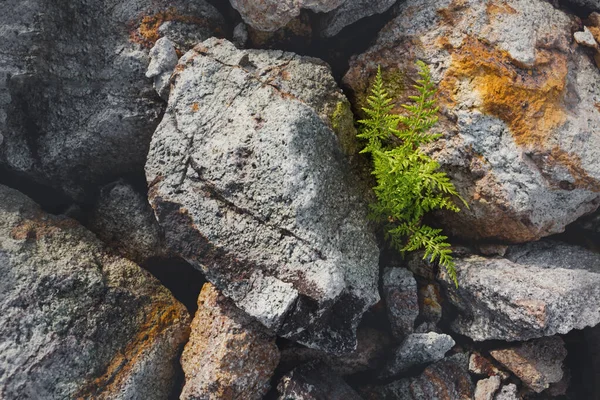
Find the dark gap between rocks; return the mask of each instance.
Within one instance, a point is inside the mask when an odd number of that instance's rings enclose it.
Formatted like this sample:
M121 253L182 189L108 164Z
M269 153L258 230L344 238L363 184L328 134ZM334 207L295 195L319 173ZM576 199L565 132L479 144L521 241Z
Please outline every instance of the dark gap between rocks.
M195 314L197 310L197 301L201 290L206 280L202 273L184 260L179 258L169 258L155 257L148 260L141 266L148 271L160 281L164 286L170 290L174 297L184 305L188 310L192 318Z

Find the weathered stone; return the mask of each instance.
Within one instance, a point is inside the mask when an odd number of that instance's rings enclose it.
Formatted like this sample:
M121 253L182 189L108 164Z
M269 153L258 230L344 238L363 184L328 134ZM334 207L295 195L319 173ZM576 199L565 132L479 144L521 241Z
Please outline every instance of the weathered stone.
M248 29L247 25L245 23L241 22L234 28L233 33L232 41L237 47L241 49L245 48L248 41L249 36Z
M280 400L319 400L323 399L342 400L361 400L361 398L344 380L331 371L327 365L322 363L309 363L295 369L283 377L277 387Z
M175 72L168 109L153 138L146 168L150 201L172 251L205 272L208 279L242 309L279 335L311 347L335 353L351 352L356 346L355 332L363 313L378 300L378 249L366 217L367 208L362 200L354 177L348 171L349 164L340 147L331 118L346 100L331 76L328 67L314 60L279 51L239 50L225 40L209 39L181 58Z
M439 87L440 125L435 129L444 133L443 139L431 145L428 150L447 172L469 206L458 213L441 213L440 217L448 233L465 238L504 242L526 242L563 231L566 225L597 208L600 200L600 136L594 133L600 130L599 84L600 71L594 64L587 50L573 42L572 32L578 28L576 20L543 0L414 0L399 3L398 16L381 31L375 44L365 53L353 59L344 80L356 110L363 106L378 65L382 67L398 112L403 112L400 106L414 91L410 88L417 77L414 63L417 58L430 65L434 81Z
M495 393L500 389L501 383L501 378L498 376L491 376L491 377L484 379L478 381L476 387L474 396L474 400L494 400Z
M161 98L166 101L168 97L170 89L170 78L174 69L177 64L178 58L174 43L167 38L164 37L157 40L154 46L150 51L149 55L151 60L145 77L154 79L154 88Z
M117 181L102 188L98 199L92 210L88 224L88 228L96 234L103 242L123 256L139 263L144 263L148 258L163 255L164 251L159 227L152 210L148 203L147 198L130 185L122 181Z
M441 360L450 349L455 345L455 341L448 335L431 332L427 333L416 333L409 335L399 347L393 351L393 355L384 369L381 375L385 378L394 376L402 373L414 367L419 366Z
M357 333L357 349L350 353L342 356L334 356L318 350L308 348L294 344L281 350L281 359L279 367L284 370L290 370L299 365L316 360L321 361L328 365L330 369L339 375L345 376L376 369L382 367L389 355L389 350L392 343L391 337L387 333L368 327L363 327L359 326Z
M477 352L473 352L469 358L469 372L476 375L490 377L495 376L499 376L503 380L508 379L509 375L507 372L503 371L498 368L489 360Z
M535 392L540 393L549 387L551 383L559 382L563 377L563 362L567 355L563 340L557 336L533 340L517 346L502 350L491 350L489 354L511 371L526 385Z
M346 0L340 7L326 14L320 19L321 33L322 37L331 37L336 35L344 28L363 18L383 13L398 1L396 0Z
M503 386L493 399L496 400L521 400L521 398L518 394L518 390L516 385L514 384L510 384Z
M299 15L302 9L310 10L316 12L325 12L333 10L343 4L347 0L230 0L232 6L239 12L246 23L259 31L271 32L283 27Z
M381 386L371 386L361 389L360 393L365 400L420 400L424 399L439 400L472 400L474 395L474 386L467 369L467 356L463 354L456 354L426 368L421 375L415 378L406 378Z
M411 272L403 268L389 268L385 270L382 278L383 294L386 304L388 317L394 337L398 339L402 339L413 332L415 321L419 315L419 308L417 290L417 283Z
M152 134L165 105L154 93L150 82L144 75L148 61L148 50L160 36L156 30L161 22L169 20L185 20L196 26L209 26L222 19L216 10L202 0L191 2L162 0L149 2L140 0L116 1L109 6L102 2L87 0L69 1L12 0L3 2L0 25L5 28L0 31L0 131L4 138L0 151L0 166L12 173L66 192L72 197L81 200L99 185L109 182L126 172L142 170Z
M574 38L577 43L583 46L590 47L596 49L598 49L598 44L592 33L589 28L584 26L584 31L579 31L574 33Z
M434 283L430 283L419 288L418 295L420 320L432 330L437 326L442 317L443 310L441 305L442 301L439 285Z
M542 241L510 247L505 258L486 258L474 256L456 259L459 286L457 290L444 272L440 271L449 301L457 307L459 314L452 324L454 330L477 341L497 339L509 341L522 341L557 334L564 334L574 329L579 329L600 324L600 311L597 306L600 302L600 254L575 246L553 241Z
M192 323L190 339L185 347L181 360L186 379L180 399L234 399L261 400L269 389L269 382L279 362L279 351L275 343L275 338L266 334L263 326L236 308L232 301L219 293L212 284L206 283L198 299L198 309Z
M309 16L306 12L302 12L300 15L293 19L284 26L274 31L269 32L258 30L250 26L247 28L248 32L248 47L262 49L282 49L280 48L293 49L296 51L307 50L312 42L313 30L312 23Z
M182 347L187 339L189 318L187 312L155 278L130 261L107 253L98 239L74 220L45 214L32 200L11 189L0 185L0 291L2 295L0 302L0 399L65 399L69 398L120 399L166 399L171 395L177 372L175 367Z

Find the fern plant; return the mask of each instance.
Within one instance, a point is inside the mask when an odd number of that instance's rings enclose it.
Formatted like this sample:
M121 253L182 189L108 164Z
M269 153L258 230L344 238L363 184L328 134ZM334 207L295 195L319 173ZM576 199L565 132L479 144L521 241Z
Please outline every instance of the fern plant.
M367 118L359 121L361 127L358 137L367 141L362 153L371 153L373 164L373 170L377 183L374 189L378 201L371 205L372 216L386 225L386 238L394 248L403 253L420 249L426 250L424 258L443 266L457 287L458 282L450 245L440 229L435 229L422 223L423 218L427 212L442 209L458 212L459 209L452 199L454 195L466 205L445 173L439 171L439 164L425 153L421 147L440 138L441 134L429 132L438 122L438 108L435 104L436 89L426 64L421 61L416 61L420 76L415 85L418 95L408 97L412 103L401 106L406 110L406 115L397 115L392 113L393 103L385 88L380 67L375 78L370 95L367 100L368 107L363 108Z

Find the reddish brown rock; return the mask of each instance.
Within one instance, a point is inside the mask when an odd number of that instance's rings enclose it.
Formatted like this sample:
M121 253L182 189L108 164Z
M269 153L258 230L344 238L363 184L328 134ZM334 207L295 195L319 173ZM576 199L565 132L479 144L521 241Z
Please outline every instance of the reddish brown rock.
M186 345L181 359L181 363L186 377L186 381L180 398L184 400L199 399L235 399L260 400L269 389L269 381L279 361L279 351L272 336L265 334L261 325L236 308L232 301L219 293L215 287L208 283L204 285L198 300L198 310L192 323L190 340Z
M546 389L553 383L561 381L563 377L563 362L567 354L563 340L557 336L530 341L517 346L502 350L496 350L490 351L490 354L518 377L526 385L535 392L540 393Z

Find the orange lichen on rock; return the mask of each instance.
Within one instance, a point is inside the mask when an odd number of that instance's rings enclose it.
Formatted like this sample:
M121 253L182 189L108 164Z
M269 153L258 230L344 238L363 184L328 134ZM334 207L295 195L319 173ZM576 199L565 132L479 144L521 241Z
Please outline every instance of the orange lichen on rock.
M162 24L168 21L173 21L199 25L205 25L209 24L208 20L203 18L180 14L176 8L172 7L167 10L161 11L155 14L143 17L141 22L138 28L131 32L130 39L134 42L141 44L146 47L152 47L156 41L160 38L159 29ZM220 26L210 26L218 34L222 34Z
M489 17L493 17L504 14L516 14L517 12L516 10L504 1L505 2L491 2L487 4L486 11Z
M166 334L169 329L186 315L184 308L181 304L174 302L167 303L163 302L156 302L147 312L137 334L122 351L118 353L110 362L103 375L94 380L80 391L74 398L80 399L97 398L100 394L102 398L110 398L110 394L117 395L128 379L136 366L143 365L144 357L151 357L151 352L156 348L156 344L164 340L159 337ZM188 330L185 335L190 335Z
M457 90L461 81L469 81L472 88L480 97L482 111L500 119L508 125L518 146L541 146L553 130L561 126L566 121L566 114L562 107L562 101L565 90L568 70L566 55L559 52L545 49L538 50L538 56L534 67L530 69L518 65L507 52L496 49L472 37L467 37L461 46L450 50L452 58L451 65L440 85L442 101L451 106L457 103Z

